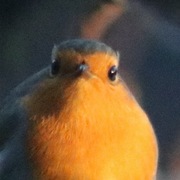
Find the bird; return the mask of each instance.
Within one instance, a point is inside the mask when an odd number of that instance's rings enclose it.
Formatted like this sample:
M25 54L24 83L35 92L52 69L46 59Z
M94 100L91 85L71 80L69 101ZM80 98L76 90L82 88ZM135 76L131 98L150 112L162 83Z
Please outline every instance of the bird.
M151 180L156 178L158 162L158 145L154 129L148 117L128 88L120 75L120 56L118 52L102 42L94 40L82 39L71 39L62 42L58 45L53 46L50 65L36 73L16 87L5 99L1 105L0 116L0 180L19 180L23 179L34 180L100 180Z

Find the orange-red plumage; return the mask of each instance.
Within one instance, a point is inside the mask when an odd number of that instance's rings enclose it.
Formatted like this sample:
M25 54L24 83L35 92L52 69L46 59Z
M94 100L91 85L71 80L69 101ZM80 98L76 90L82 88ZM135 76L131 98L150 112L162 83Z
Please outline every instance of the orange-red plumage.
M86 180L112 179L137 180L151 180L155 178L157 165L157 145L155 135L151 125L146 115L128 90L119 76L117 74L114 80L109 79L108 73L112 66L118 66L118 58L115 52L99 48L99 45L94 51L93 47L97 45L95 41L75 40L67 42L71 45L66 47L66 43L59 48L55 48L53 55L53 61L57 61L57 66L59 66L58 73L51 77L45 78L37 84L35 90L21 98L21 104L25 109L28 115L28 126L26 146L29 159L32 168L33 178L43 180L49 179ZM81 46L76 45L73 50L73 43L84 42L84 47L90 43L92 47L84 50Z

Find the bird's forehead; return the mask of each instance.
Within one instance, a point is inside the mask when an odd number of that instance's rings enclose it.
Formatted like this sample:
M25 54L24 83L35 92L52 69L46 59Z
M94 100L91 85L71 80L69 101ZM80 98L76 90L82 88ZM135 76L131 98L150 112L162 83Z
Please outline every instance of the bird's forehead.
M92 66L92 64L96 64L96 66L106 65L111 64L118 64L118 54L110 47L103 43L97 41L91 40L70 40L64 42L57 46L54 46L52 53L52 60L56 59L56 60L60 61L62 67L63 66L73 66L80 63L84 62Z
M90 67L95 66L97 67L102 66L118 65L118 61L116 56L104 52L96 51L98 52L88 53L81 53L71 50L67 50L63 51L60 51L57 55L57 60L59 60L61 64L61 66L67 66L68 64L68 67L83 63L84 63L90 66Z
M114 50L110 47L105 44L104 43L93 40L88 40L77 39L73 40L70 40L62 42L60 45L56 46L55 47L56 51L71 50L73 50L80 53L90 54L99 51L97 52L102 52L110 54L115 54Z
M91 40L80 40L77 39L73 40L66 41L57 46L54 46L52 53L52 59L57 59L62 58L68 60L66 59L71 59L74 61L82 61L85 56L96 54L102 54L112 56L114 56L117 61L118 57L118 54L110 47L103 43L97 41Z

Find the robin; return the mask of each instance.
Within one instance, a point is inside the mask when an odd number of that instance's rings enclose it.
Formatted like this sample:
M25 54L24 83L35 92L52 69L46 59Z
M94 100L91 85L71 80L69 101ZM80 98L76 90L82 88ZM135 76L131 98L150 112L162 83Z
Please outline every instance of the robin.
M76 39L63 42L59 45L54 47L52 53L52 61L51 66L42 70L15 88L6 99L2 106L0 113L0 179L23 179L54 180L58 179L71 180L108 180L112 179L135 180L150 180L154 179L156 174L158 153L156 138L151 124L146 115L136 101L129 91L118 73L119 59L119 54L103 43L91 40Z

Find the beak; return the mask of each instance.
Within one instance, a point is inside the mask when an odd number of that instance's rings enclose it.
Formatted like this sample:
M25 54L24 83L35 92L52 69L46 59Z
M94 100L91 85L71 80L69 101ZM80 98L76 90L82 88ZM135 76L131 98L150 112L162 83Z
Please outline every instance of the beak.
M83 64L78 65L76 71L77 76L81 76L80 75L84 73L82 72L84 72L88 69L88 65L84 64L86 63L81 63Z

